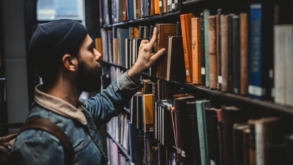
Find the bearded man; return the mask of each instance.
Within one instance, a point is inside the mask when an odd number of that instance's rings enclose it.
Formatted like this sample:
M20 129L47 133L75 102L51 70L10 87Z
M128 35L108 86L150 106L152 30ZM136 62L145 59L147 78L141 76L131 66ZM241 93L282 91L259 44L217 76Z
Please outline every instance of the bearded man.
M101 138L99 134L98 128L109 121L113 117L118 115L131 98L142 86L140 78L143 71L153 65L156 60L164 53L165 49L162 49L155 54L151 53L151 51L156 39L157 29L154 29L153 35L151 41L143 40L140 45L138 59L131 69L127 71L114 82L94 97L87 99L79 99L80 94L84 91L96 91L100 86L100 79L102 72L102 68L101 64L102 56L95 48L93 42L86 29L83 25L75 21L63 19L44 24L39 26L32 36L28 50L29 59L31 60L36 71L43 81L44 84L35 86L35 93L34 102L28 115L26 120L37 117L49 120L62 129L69 139L72 145L74 152L74 157L73 164L78 165L99 165L107 163L107 158L102 148ZM19 134L13 147L9 159L10 164L39 165L49 165L64 164L64 151L58 138L48 132L41 130L32 129L23 131Z

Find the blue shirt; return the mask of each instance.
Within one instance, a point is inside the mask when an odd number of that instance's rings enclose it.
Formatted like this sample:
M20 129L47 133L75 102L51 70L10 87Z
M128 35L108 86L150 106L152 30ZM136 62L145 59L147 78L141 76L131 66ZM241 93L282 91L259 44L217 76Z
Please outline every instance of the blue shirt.
M35 100L29 113L27 118L38 117L44 118L50 120L62 129L71 141L75 154L74 165L99 165L107 163L107 157L102 148L101 138L98 130L100 126L108 122L113 117L118 115L123 108L129 101L134 94L142 87L142 84L134 84L125 72L117 81L111 83L105 90L93 97L85 100L80 100L80 106L77 108L63 100L47 94L41 91L42 86L37 86L35 91ZM35 165L51 165L64 164L64 154L63 149L57 138L46 131L36 130L26 130L19 134L12 149L9 159L9 164Z

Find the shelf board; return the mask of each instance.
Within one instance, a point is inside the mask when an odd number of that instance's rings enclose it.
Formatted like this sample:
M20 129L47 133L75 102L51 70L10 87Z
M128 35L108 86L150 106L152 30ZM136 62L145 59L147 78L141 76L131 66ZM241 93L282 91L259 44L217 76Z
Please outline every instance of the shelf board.
M109 28L116 27L127 26L135 24L144 22L148 22L157 20L169 18L170 17L179 16L181 12L179 9L178 11L172 12L167 13L158 15L151 16L138 19L126 21L124 22L115 23L110 25L104 25L104 28Z
M0 77L0 81L5 81L7 79L4 77Z
M130 109L129 109L125 107L124 106L123 110L128 113L130 113Z
M109 65L121 68L122 69L126 70L128 69L124 67L119 65L108 62L104 61L101 62L104 64Z
M131 160L131 158L125 148L118 142L113 138L109 132L107 132L108 137L110 137L116 144L120 151L122 151L123 155L129 160Z
M189 1L186 1L181 4L185 5L195 4L198 3L205 2L208 0L193 0Z
M275 111L277 111L287 113L292 115L293 113L293 107L286 106L275 103L271 101L259 100L254 99L250 98L247 96L243 96L230 93L224 93L220 91L216 90L212 90L204 86L200 85L196 85L185 83L184 85L185 87L200 91L220 98L224 98L232 101L239 102L244 103L242 104L253 105L254 107L258 107L268 109Z

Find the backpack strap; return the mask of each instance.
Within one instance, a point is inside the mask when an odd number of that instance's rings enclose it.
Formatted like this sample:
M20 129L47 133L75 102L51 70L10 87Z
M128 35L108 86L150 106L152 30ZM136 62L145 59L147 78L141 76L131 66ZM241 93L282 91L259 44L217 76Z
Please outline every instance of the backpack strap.
M75 154L71 143L69 139L62 129L55 124L49 120L42 118L30 118L32 119L28 119L21 128L18 134L26 130L32 129L43 130L53 135L58 138L64 150L65 164L67 165L71 165L73 164L74 156Z

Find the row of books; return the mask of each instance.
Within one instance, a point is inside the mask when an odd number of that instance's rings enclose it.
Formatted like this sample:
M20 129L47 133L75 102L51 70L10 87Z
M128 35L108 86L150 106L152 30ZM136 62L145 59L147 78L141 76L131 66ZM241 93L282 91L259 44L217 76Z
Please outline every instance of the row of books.
M108 164L115 165L113 164L118 165L131 165L131 161L126 158L123 154L124 153L121 153L117 147L117 146L114 141L110 138L107 137L107 152L109 160L108 159Z
M120 113L119 116L115 117L114 117L106 124L108 134L110 134L114 140L115 140L119 143L120 143L123 148L127 151L129 150L129 143L128 145L129 139L129 134L128 130L129 130L128 122L129 122L127 118L127 114Z
M109 25L113 23L116 23L125 21L129 21L157 15L164 14L172 12L179 10L179 4L181 4L181 0L110 0L112 1L105 0L101 0L99 1L100 11L99 10L100 18L100 26Z

